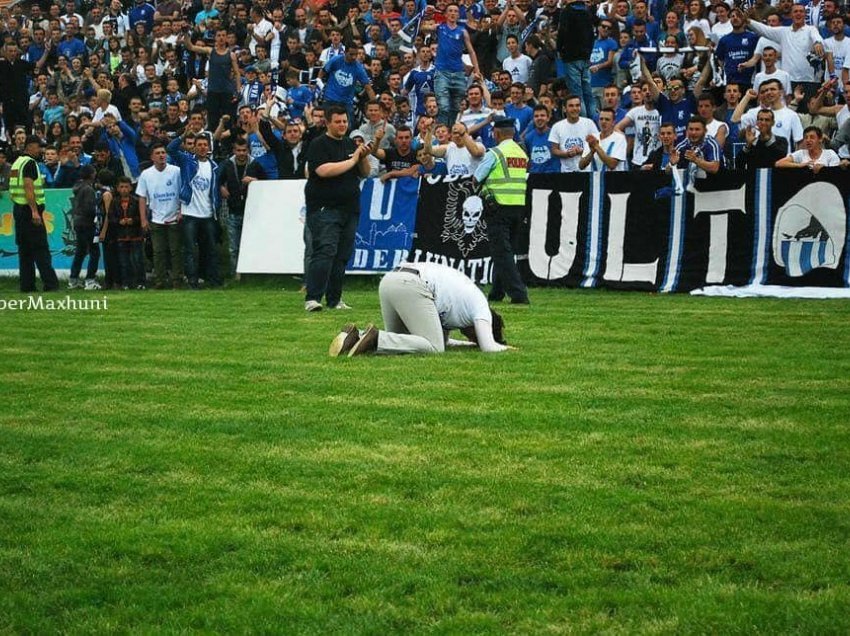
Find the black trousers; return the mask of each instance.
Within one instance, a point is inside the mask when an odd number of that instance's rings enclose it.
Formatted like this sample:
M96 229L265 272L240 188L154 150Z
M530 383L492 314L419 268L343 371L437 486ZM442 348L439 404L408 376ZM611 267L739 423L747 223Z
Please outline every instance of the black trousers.
M487 230L493 264L493 285L488 299L496 301L501 300L506 293L514 302L524 302L528 300L527 288L521 277L516 263L515 256L521 234L525 211L525 206L506 206L497 204L486 214Z
M44 291L50 291L58 289L58 278L52 266L52 261L47 236L46 228L43 223L39 225L33 223L31 211L28 205L22 205L15 203L13 209L16 243L18 247L19 261L20 291L25 293L36 291L36 267L41 277ZM39 207L39 215L43 217L44 205Z
M75 247L75 252L71 266L70 275L71 279L78 279L84 259L89 256L86 278L91 280L95 278L97 273L100 255L100 251L99 244L93 242L95 234L95 228L93 226L75 227L76 242Z
M232 121L235 116L235 108L234 95L231 93L226 93L208 92L206 102L208 117L208 130L214 131L217 128L219 121L223 115L230 115Z

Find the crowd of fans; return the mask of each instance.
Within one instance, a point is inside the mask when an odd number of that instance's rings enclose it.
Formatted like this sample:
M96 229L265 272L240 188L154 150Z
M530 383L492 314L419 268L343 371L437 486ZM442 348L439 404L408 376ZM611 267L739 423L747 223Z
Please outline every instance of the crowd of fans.
M850 163L850 38L850 20L838 0L794 4L791 0L480 0L382 0L162 0L153 6L144 0L44 0L0 9L3 33L0 86L3 115L0 133L0 188L7 188L10 167L32 134L46 143L39 169L47 188L78 185L83 167L93 166L98 191L111 190L122 176L135 186L157 147L170 143L168 156L192 152L202 137L217 174L214 204L223 210L235 264L248 185L252 180L303 179L307 144L325 131L325 110L332 104L346 107L355 144L371 144L371 176L387 179L425 174L472 174L487 149L494 145L493 123L505 117L515 120L516 138L528 149L530 172L685 168L691 178L730 169L776 166L817 169Z

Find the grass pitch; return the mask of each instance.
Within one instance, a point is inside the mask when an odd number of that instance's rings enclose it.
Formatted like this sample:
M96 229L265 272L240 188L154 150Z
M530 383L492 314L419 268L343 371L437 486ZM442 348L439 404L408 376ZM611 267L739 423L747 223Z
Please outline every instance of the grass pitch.
M188 631L310 633L827 632L850 632L850 303L842 301L732 300L546 289L531 291L532 307L504 306L508 340L519 350L492 356L464 350L431 357L327 358L327 345L344 321L381 321L374 282L360 281L345 296L355 310L305 315L297 281L279 278L220 291L108 293L108 310L99 312L4 312L0 317L3 392L0 413L0 633ZM7 280L0 284L0 298L21 298Z

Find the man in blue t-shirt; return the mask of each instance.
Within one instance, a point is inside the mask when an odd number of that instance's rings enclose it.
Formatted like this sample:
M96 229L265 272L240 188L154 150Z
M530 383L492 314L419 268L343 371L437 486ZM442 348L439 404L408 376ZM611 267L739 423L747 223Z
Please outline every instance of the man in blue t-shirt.
M430 47L426 46L422 46L419 51L419 65L413 68L407 75L404 81L403 87L405 96L413 92L413 102L415 109L415 113L417 117L421 116L425 114L425 96L434 92L434 82L435 68L432 63L432 52Z
M759 37L746 29L746 19L740 9L734 9L731 14L730 22L733 28L732 32L720 38L715 51L716 57L721 60L724 66L725 77L727 83L737 83L744 91L752 85L753 68L743 66L754 54Z
M549 122L549 111L545 106L539 105L534 108L533 115L533 126L525 132L524 145L529 158L528 167L528 173L560 173L560 160L552 155L549 142L550 127Z
M533 109L524 102L525 86L521 83L515 83L511 85L510 94L510 100L504 106L505 116L515 120L517 133L513 139L519 140L519 133L525 130L531 124L533 116Z
M707 135L706 123L704 119L694 115L688 123L686 137L675 146L678 156L678 162L677 167L687 170L689 177L688 181L692 183L696 178L704 178L709 174L715 174L720 170L722 154L718 143L711 137Z
M590 57L591 86L593 94L597 101L597 109L601 107L602 93L605 88L613 83L613 65L614 56L619 48L618 44L610 35L614 26L611 20L606 18L600 21L598 28L598 37L593 46Z
M666 86L667 95L661 92L656 84L645 63L642 63L642 70L644 77L647 81L651 98L655 101L657 109L661 114L661 122L671 122L676 127L677 141L685 138L688 123L697 112L697 105L694 95L700 95L710 76L710 66L707 62L694 88L693 94L687 94L685 82L679 75L670 79Z
M461 102L466 92L467 84L462 57L464 52L468 52L473 69L473 77L481 82L481 77L477 57L466 28L458 22L460 15L457 3L451 3L444 9L445 23L437 25L435 32L438 45L435 63L435 74L434 85L439 105L439 117L441 122L451 126L457 117Z
M325 82L324 95L324 102L326 106L338 104L346 108L349 115L349 122L353 122L353 107L356 85L361 84L371 101L376 98L369 76L364 67L356 58L360 47L354 42L345 49L345 55L332 57L325 65L320 73L320 78Z

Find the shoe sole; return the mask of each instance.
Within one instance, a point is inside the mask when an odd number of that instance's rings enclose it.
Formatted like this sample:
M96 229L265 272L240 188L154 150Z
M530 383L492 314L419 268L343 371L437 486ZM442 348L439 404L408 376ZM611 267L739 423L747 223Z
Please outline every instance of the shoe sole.
M355 345L359 338L359 334L355 325L348 323L343 329L334 339L331 344L328 352L330 357L340 357L346 355Z

